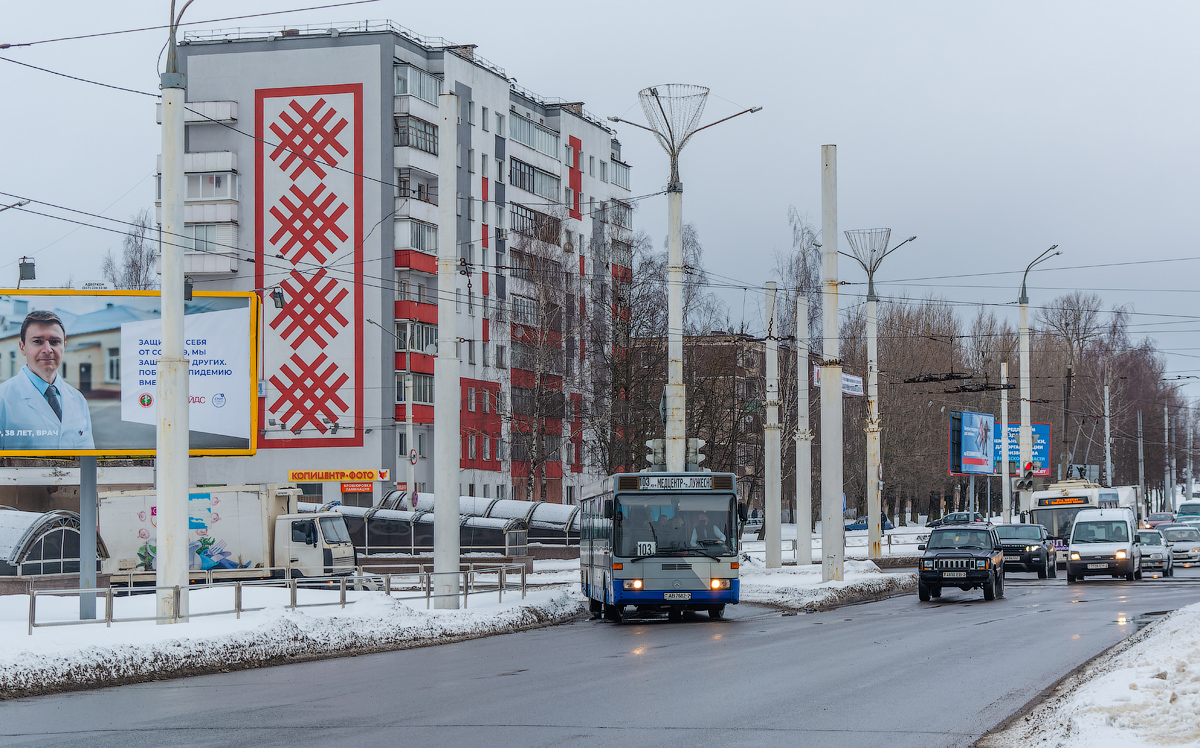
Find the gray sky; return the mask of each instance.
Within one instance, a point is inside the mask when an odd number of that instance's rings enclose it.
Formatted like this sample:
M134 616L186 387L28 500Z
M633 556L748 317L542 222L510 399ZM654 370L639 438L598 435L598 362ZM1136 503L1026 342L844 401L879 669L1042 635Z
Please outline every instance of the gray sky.
M641 120L636 93L648 84L694 82L712 88L707 121L755 104L765 110L702 133L684 151L685 220L696 223L714 280L753 288L724 292L737 325L744 299L749 325L760 328L761 284L770 278L774 253L789 249L788 205L820 222L819 148L825 142L839 146L840 229L891 226L895 237L920 236L884 263L880 294L933 292L965 304L1014 301L1025 264L1053 243L1064 251L1046 269L1195 256L1193 261L1044 271L1029 285L1033 305L1074 288L1097 291L1108 305L1129 305L1133 332L1153 336L1168 353L1171 373L1200 374L1200 315L1193 278L1200 264L1193 227L1200 115L1194 80L1200 61L1200 5L1184 2L670 2L383 2L287 16L289 24L386 17L419 33L479 45L479 52L537 94L585 101L589 111ZM152 99L89 86L0 62L0 80L9 102L0 124L0 190L123 219L153 201L151 175L160 146ZM104 252L121 244L118 236L29 215L8 210L0 215L0 276L15 281L18 256L36 257L39 284L96 279ZM157 91L156 61L166 33L158 31L5 50L2 56L130 88ZM0 42L16 42L163 23L166 1L73 2L0 4ZM618 126L636 195L660 190L667 179L666 157L648 135L628 126ZM320 4L323 0L196 0L187 16L192 20ZM665 232L665 199L643 200L634 222L660 241ZM1017 274L897 283L899 279L1007 271ZM212 25L284 25L280 17ZM862 281L862 272L842 262L842 279ZM1200 395L1200 380L1185 391Z

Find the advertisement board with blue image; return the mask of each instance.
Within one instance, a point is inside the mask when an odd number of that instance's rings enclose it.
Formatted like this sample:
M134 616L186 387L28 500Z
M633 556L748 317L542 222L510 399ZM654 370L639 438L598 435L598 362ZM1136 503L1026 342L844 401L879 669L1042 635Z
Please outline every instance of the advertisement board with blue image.
M962 413L961 448L961 461L963 473L992 475L994 468L994 416L990 414L966 411Z

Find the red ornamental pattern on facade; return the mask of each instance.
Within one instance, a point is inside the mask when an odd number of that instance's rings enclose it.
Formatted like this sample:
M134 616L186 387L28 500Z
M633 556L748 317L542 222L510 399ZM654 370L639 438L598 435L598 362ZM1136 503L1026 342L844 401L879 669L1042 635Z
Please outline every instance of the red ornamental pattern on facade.
M363 294L362 261L363 227L363 150L362 85L346 85L257 90L255 174L256 284L265 296L276 286L284 293L283 309L264 303L266 322L275 335L265 336L263 356L264 378L270 387L260 400L261 447L361 446L363 439Z

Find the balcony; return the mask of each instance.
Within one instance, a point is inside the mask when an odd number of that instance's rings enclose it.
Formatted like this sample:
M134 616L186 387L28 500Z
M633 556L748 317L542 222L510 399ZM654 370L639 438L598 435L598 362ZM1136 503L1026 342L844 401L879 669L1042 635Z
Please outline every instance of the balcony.
M411 115L431 123L436 123L440 120L437 106L426 101L414 95L403 94L394 96L394 115Z
M434 174L438 173L438 156L415 147L405 146L395 146L394 151L394 163L396 168L413 168Z
M238 116L238 103L234 101L201 101L197 102L187 102L184 111L184 118L185 124L227 123L236 123ZM161 111L163 105L159 102L156 106L156 122L161 125L162 121Z
M431 224L437 224L439 208L438 209L436 188L434 188L431 202L428 194L419 197L415 190L408 189L409 196L398 195L395 197L394 218L398 220L409 218Z

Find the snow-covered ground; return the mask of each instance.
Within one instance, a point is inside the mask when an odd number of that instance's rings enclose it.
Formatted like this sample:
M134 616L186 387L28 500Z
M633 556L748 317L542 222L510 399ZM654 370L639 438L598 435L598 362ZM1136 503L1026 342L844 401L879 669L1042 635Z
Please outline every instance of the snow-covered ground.
M97 600L101 623L36 629L27 635L28 595L0 596L0 698L239 668L343 654L428 645L507 632L567 620L583 610L579 593L563 587L531 589L523 601L519 591L507 591L501 603L496 593L471 595L466 610L426 610L424 598L402 600L377 592L347 592L348 606L339 608L337 591L300 590L298 603L333 602L331 606L289 610L287 589L246 587L243 591L243 606L265 608L236 618L232 613L192 618L189 622L170 625L141 622L114 623L111 628L104 626L104 599ZM37 596L37 622L78 620L77 597ZM190 594L190 610L195 614L232 608L232 588L195 590ZM113 611L116 617L153 616L155 599L149 594L117 599Z
M917 556L921 553L916 546L927 541L930 531L923 523L919 525L900 526L885 532L882 544L883 556ZM868 534L866 530L845 531L846 557L863 559L867 557ZM796 524L782 524L781 533L784 562L795 562L793 542L797 537ZM757 534L747 534L742 538L743 551L761 553L765 551L764 542L756 540ZM816 522L816 530L812 533L814 557L818 557L821 546L820 522Z
M979 745L1003 748L1032 745L1068 748L1136 748L1171 745L1200 745L1200 603L1180 609L1142 630L1094 662L1060 686L1061 691L1008 728L981 741Z
M873 562L846 559L844 579L840 581L821 582L822 570L820 565L799 566L787 565L777 569L767 569L763 552L750 551L750 561L743 560L740 572L741 601L768 604L795 610L817 610L844 604L915 592L917 583L917 573L884 574Z

